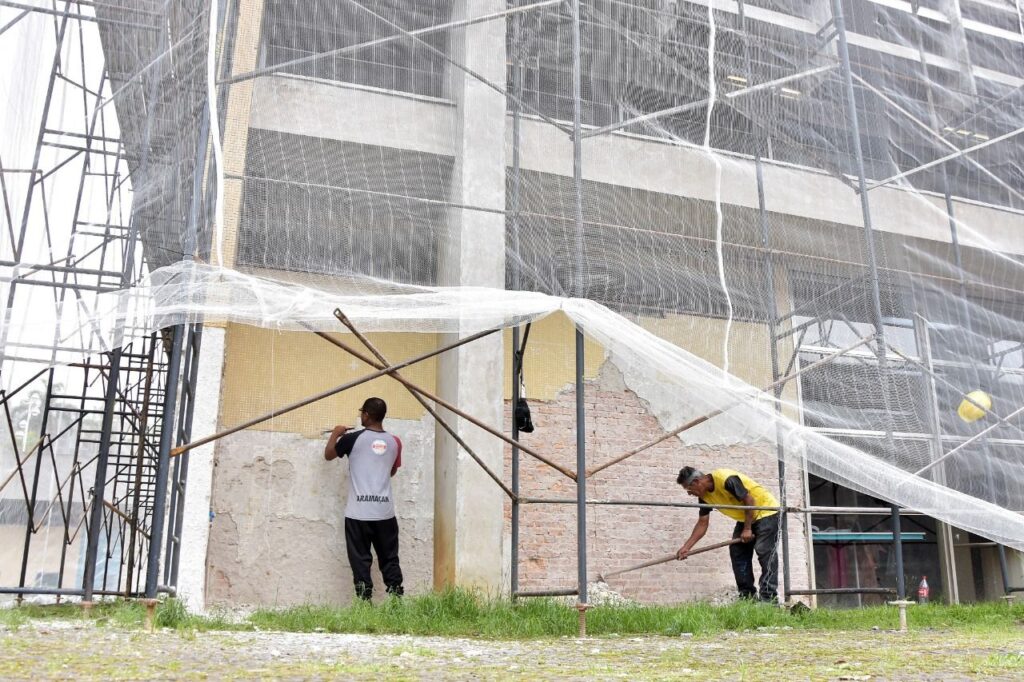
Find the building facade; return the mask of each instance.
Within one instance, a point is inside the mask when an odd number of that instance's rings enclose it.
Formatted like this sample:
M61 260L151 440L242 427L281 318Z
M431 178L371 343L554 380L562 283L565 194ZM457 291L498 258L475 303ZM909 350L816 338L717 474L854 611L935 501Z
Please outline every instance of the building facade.
M558 3L518 12L515 3L463 1L341 3L318 1L239 0L228 9L223 33L225 238L219 257L241 272L339 289L353 276L401 283L519 289L594 299L709 362L724 366L727 335L729 371L756 387L837 352L873 329L873 291L891 347L932 367L939 380L909 363L857 351L787 385L781 396L792 419L859 449L890 448L911 471L971 435L942 409L965 386L982 385L1006 405L1024 398L1019 268L992 255L1024 252L1024 148L1019 137L984 145L1013 131L1024 83L1024 36L1017 4L988 1L898 3L851 0L843 6L860 132L855 141L849 129L830 3L730 2L583 2L580 45L582 153L582 236L576 231L574 189L572 16ZM508 590L510 509L495 486L399 385L381 380L197 450L193 458L179 589L192 604L345 601L351 593L343 540L344 466L322 462L323 429L350 422L365 395L381 395L391 405L388 424L408 444L396 485L408 590L463 584L497 594ZM229 425L365 371L311 334L228 325L205 331L202 430ZM790 569L793 587L891 586L895 578L892 552L877 537L881 514L791 514ZM646 377L614 365L600 346L587 345L588 454L598 462L676 426L679 413ZM683 500L673 476L682 465L741 467L779 491L777 442L673 440L590 482L592 497ZM525 358L525 383L539 429L523 439L574 466L572 325L556 314L535 324ZM947 600L991 598L1001 591L996 547L931 519L904 517L908 582L926 574ZM509 423L512 349L508 335L468 346L408 370L417 382L495 427ZM593 507L588 515L591 572L672 551L687 537L694 510ZM574 581L575 528L569 507L524 508L518 575L524 588L557 589ZM725 556L705 556L683 570L671 565L625 577L615 589L640 600L670 602L731 591ZM786 499L792 506L885 507L881 501L806 469L789 467ZM446 339L436 334L382 334L371 337L387 358L409 357ZM462 420L457 428L487 464L509 476L512 453ZM569 496L569 483L524 463L524 495ZM1009 462L1022 447L1020 429L1007 424L989 440L984 461ZM855 190L859 146L868 182L897 179L870 189L872 251L866 247L864 206ZM946 470L950 477L1000 477L999 466ZM981 150L939 163L930 162L980 144ZM712 532L724 536L729 524L717 516ZM1009 573L1020 573L1019 560L1009 552Z

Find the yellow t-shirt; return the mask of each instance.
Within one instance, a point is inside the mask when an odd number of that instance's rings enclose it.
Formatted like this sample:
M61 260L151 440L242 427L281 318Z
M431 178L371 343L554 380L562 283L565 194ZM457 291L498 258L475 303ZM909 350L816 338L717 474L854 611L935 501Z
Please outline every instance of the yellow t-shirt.
M743 487L753 498L755 506L779 506L778 501L771 492L745 475L737 471L723 468L709 472L714 481L714 490L706 494L699 500L703 503L713 505L718 504L739 505L743 504L743 500L738 498L726 487L727 480L734 476L738 478ZM741 509L720 509L718 511L740 522L745 521L745 511ZM754 510L754 522L778 512L770 510ZM702 515L709 513L702 510Z

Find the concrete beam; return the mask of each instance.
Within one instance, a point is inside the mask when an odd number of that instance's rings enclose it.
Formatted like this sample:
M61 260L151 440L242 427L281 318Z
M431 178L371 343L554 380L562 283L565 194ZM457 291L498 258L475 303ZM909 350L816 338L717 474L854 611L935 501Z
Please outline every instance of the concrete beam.
M493 174L511 159L511 126L498 123L495 111L466 128L465 110L447 101L281 75L257 79L253 97L253 126L272 130L455 156L463 153L469 134L481 160L477 170L489 174L469 181L485 185L493 181ZM586 139L584 180L709 201L714 199L714 164L701 150L637 135L615 134ZM764 168L768 211L863 230L857 194L830 174L766 161ZM943 201L938 197L886 187L871 191L875 229L880 232L949 244L951 240ZM961 229L961 244L1024 255L1024 214L958 199L953 205L959 220L969 229ZM572 144L565 134L541 121L526 119L522 122L521 163L522 169L572 177ZM757 209L756 181L753 160L722 153L724 204ZM493 144L495 132L505 129L505 155L499 165L496 154L482 153ZM488 89L476 81L467 86L472 90ZM473 204L472 191L461 202ZM983 230L971 230L969 226L983 226ZM502 98L492 91L495 102Z
M251 127L319 138L332 139L453 156L455 152L457 109L451 101L302 76L277 75L257 78L253 88Z

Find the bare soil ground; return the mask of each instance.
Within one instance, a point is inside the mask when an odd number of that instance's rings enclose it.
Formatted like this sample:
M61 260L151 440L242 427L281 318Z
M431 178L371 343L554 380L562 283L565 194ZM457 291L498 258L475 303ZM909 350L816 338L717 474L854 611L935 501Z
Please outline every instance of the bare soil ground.
M616 637L507 641L385 635L307 634L268 632L182 632L166 630L153 634L83 621L33 621L17 630L0 630L0 679L371 679L501 679L888 680L1016 680L1024 678L1024 631L973 632L928 630L902 634L884 631L806 632L783 629L729 633L712 637Z

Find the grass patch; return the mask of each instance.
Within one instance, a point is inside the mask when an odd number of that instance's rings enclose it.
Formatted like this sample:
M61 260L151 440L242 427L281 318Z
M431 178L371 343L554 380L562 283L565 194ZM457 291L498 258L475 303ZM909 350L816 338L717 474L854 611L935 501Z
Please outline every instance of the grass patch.
M29 604L7 608L0 608L0 624L10 629L16 629L32 622L45 622L49 620L91 620L99 627L113 627L123 629L141 628L145 621L145 606L134 600L113 599L96 602L88 614L76 603L51 604L47 605ZM219 616L198 616L189 613L181 601L173 598L162 600L157 607L155 617L155 626L183 631L234 630L252 630L253 626L246 623L235 623Z
M278 610L259 610L240 623L221 616L191 615L180 600L166 599L157 607L156 626L182 632L244 630L350 633L374 633L474 637L490 639L524 639L570 637L577 635L577 612L559 600L543 599L510 600L487 599L462 589L389 600L373 605L361 602L345 607L310 605ZM851 609L821 609L792 614L777 607L749 601L722 606L697 603L675 606L606 606L593 608L587 613L588 632L595 636L624 635L711 635L728 631L745 631L760 628L784 628L809 631L847 631L897 628L898 613L894 607L880 606ZM1024 617L1024 605L986 604L949 606L933 604L912 607L907 611L911 629L994 630L1019 629ZM14 630L32 621L93 619L98 626L132 629L143 627L145 610L141 603L116 600L97 603L88 617L76 604L24 606L0 610L0 624Z
M464 591L454 590L385 602L377 606L360 603L344 608L310 605L281 610L261 610L251 615L248 621L260 629L306 632L380 633L518 639L576 636L577 632L577 611L556 600L532 599L514 603L507 600L489 600ZM839 630L896 629L899 615L894 607L882 606L840 610L820 609L795 615L773 606L743 602L720 607L699 603L676 606L628 606L591 608L586 618L590 635L701 635L766 628L788 628L818 631ZM1024 605L989 604L948 606L935 604L911 607L908 618L911 628L969 629L994 629L1017 628L1024 618Z
M0 626L7 629L16 630L28 622L29 618L21 609L13 608L0 608Z
M568 635L575 633L576 623L575 611L553 600L528 600L515 604L505 600L486 600L466 591L452 590L446 592L399 599L391 598L376 606L360 602L344 608L310 605L281 610L260 610L251 615L248 621L260 629L305 632L385 633L448 636L463 636L516 639Z

